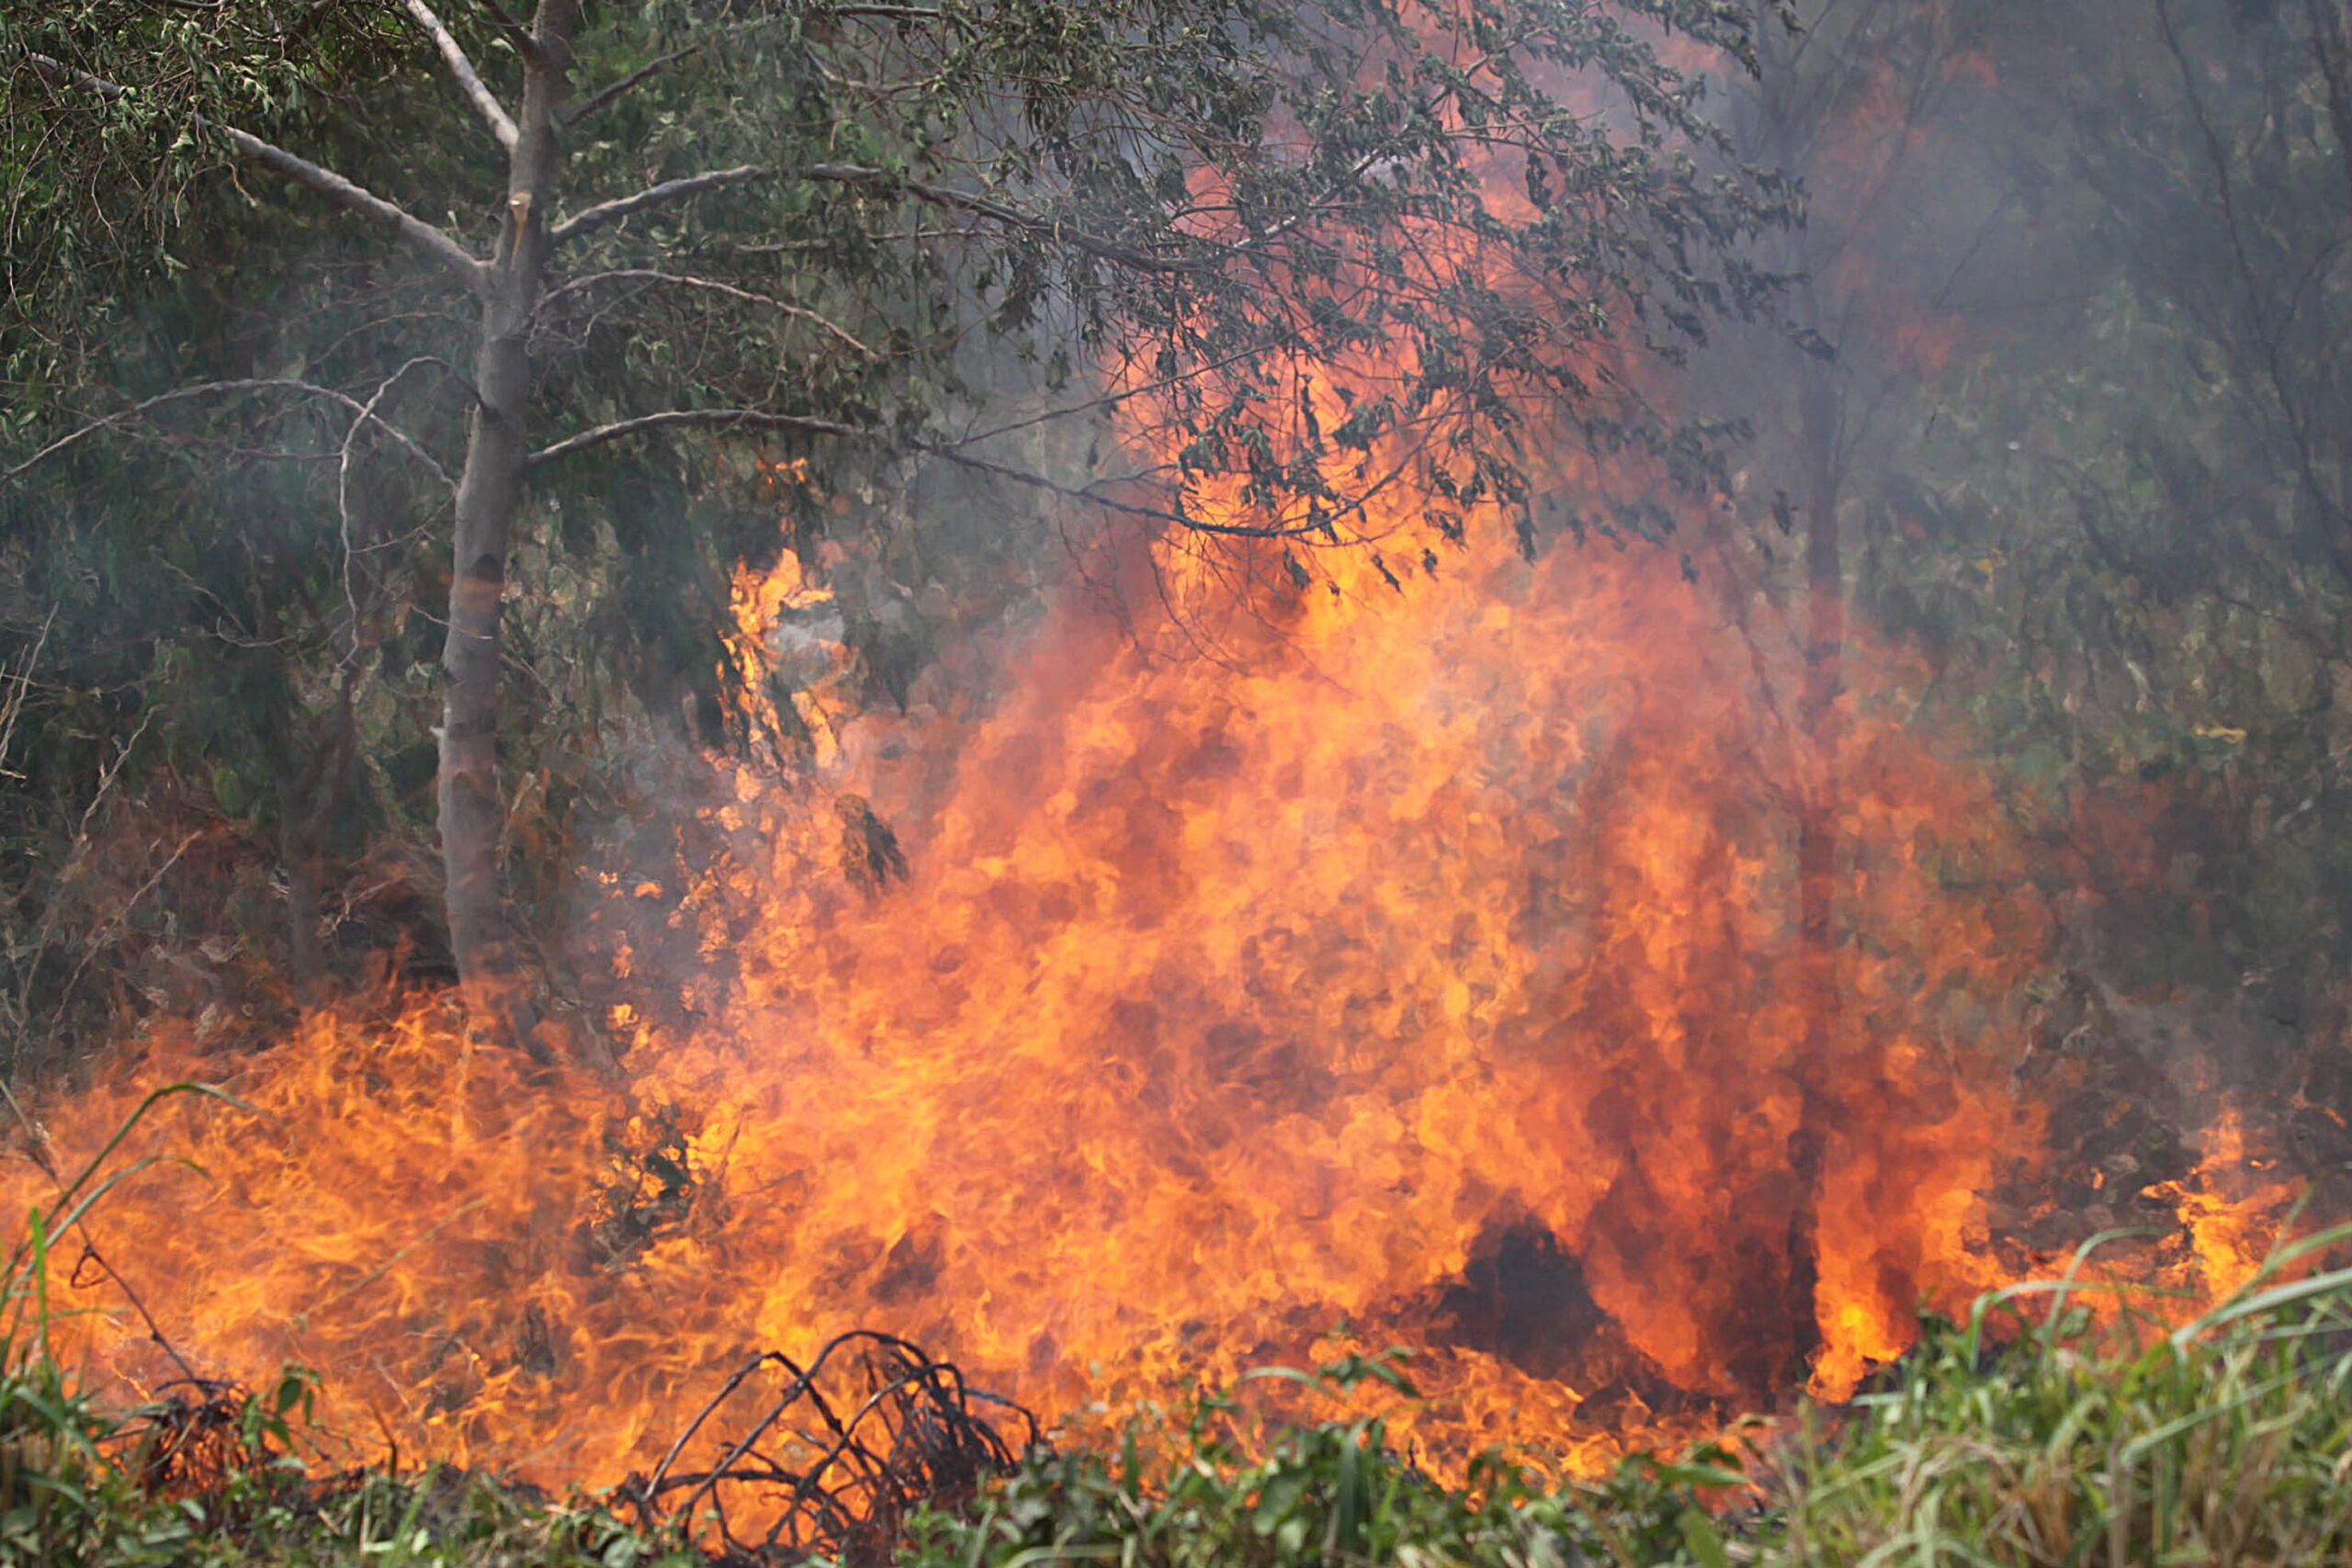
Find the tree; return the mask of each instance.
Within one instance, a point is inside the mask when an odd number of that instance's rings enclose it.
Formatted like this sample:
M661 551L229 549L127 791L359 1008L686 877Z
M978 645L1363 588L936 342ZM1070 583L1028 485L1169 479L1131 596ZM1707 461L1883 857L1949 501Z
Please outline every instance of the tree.
M1780 215L1769 186L1704 172L1696 154L1723 147L1699 112L1703 84L1665 64L1653 39L1679 31L1733 61L1752 59L1743 8L1703 0L1544 1L1504 7L1351 0L1307 10L1255 0L897 4L702 1L633 11L543 0L526 23L487 0L447 19L423 0L397 8L445 74L486 157L462 152L447 112L419 111L414 157L388 156L381 125L316 62L385 49L386 9L254 0L165 14L87 0L0 24L11 89L64 172L36 184L66 232L106 231L74 192L140 178L158 232L204 183L269 174L428 268L474 315L466 353L416 355L372 380L333 385L300 375L225 377L124 400L95 417L62 399L15 472L123 423L196 399L298 398L332 411L354 446L395 451L428 479L417 504L450 512L437 798L449 934L461 977L484 998L517 967L501 887L500 670L509 554L536 482L617 446L696 432L869 466L915 453L1108 509L1150 531L1183 530L1303 576L1293 547L1364 542L1363 497L1408 477L1431 497L1436 529L1498 512L1532 539L1534 501L1518 434L1531 418L1563 419L1589 442L1642 450L1679 479L1705 472L1706 449L1654 412L1622 374L1621 320L1656 347L1698 336L1709 313L1752 308L1765 282L1724 253ZM1071 414L1114 399L1160 422L1155 453L1118 472L1035 473L950 413L970 406L967 338L978 332L1033 359ZM449 461L389 412L413 383L435 380L464 412L463 456ZM304 129L359 151L343 172L287 144Z
M1851 930L1840 865L1852 848L1840 835L1851 801L1843 764L1852 703L1847 674L1853 510L1880 479L1872 455L1960 320L2003 249L1987 242L2008 210L2005 194L1960 152L1979 107L1985 35L2003 30L2002 8L1968 0L1808 0L1775 25L1776 6L1756 6L1760 68L1725 119L1740 153L1803 189L1804 212L1771 257L1788 282L1769 331L1741 334L1705 363L1714 400L1745 415L1757 438L1744 457L1764 479L1749 500L1736 571L1778 577L1780 540L1795 541L1783 591L1797 671L1787 728L1796 746L1791 782L1799 943L1804 961L1806 1039L1796 1059L1798 1121L1791 1139L1787 1320L1796 1337L1775 1376L1802 1376L1819 1347L1815 1280L1819 1191L1838 1077L1853 1067L1842 1059L1848 990L1839 972Z

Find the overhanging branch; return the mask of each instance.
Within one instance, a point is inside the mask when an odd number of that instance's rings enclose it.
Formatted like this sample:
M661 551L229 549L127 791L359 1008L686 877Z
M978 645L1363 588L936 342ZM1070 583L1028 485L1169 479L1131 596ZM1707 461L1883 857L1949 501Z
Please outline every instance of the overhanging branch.
M1049 237L1101 259L1135 270L1168 274L1200 272L1214 264L1210 258L1159 255L1095 235L984 196L906 178L881 168L844 164L818 164L797 171L797 177L820 183L896 190L934 206L972 213L998 224ZM707 192L764 179L785 177L786 172L768 165L741 165L659 183L635 194L595 205L550 229L550 241L560 243L616 222L635 214L684 200Z
M511 153L518 144L519 133L514 121L485 84L458 41L424 0L402 0L403 7L435 45L459 87L503 148Z
M579 123L624 96L646 80L676 62L701 53L707 45L698 42L660 56L634 71L608 84L564 112L563 118L567 125Z
M647 268L628 268L598 272L577 277L548 292L539 303L542 310L566 294L605 282L633 281L665 284L710 293L772 309L784 315L811 322L867 358L877 357L872 348L833 321L814 310L714 279Z
M900 190L929 204L969 212L1002 225L1048 236L1098 258L1136 270L1164 273L1186 273L1203 270L1209 263L1201 259L1161 256L1065 226L1059 221L1023 210L989 197L899 176L880 168L843 164L822 164L810 166L802 172L805 178L821 182L863 186L878 186Z
M526 459L526 469L534 469L581 451L657 429L684 427L763 429L853 438L872 436L873 433L854 425L810 416L781 414L758 410L756 409L674 410L609 423L578 434L537 451Z
M186 118L196 128L222 137L240 152L353 211L391 227L410 243L452 269L471 287L479 288L488 269L447 233L337 174L235 127L218 122L190 109ZM76 87L110 102L130 96L130 89L41 53L27 51L18 57L32 73L55 85Z
M376 412L375 399L364 403L345 391L290 378L266 378L213 381L178 389L141 400L120 413L93 419L0 473L0 479L15 479L41 463L102 430L111 429L126 419L141 415L164 404L208 396L242 392L277 390L290 391L336 401L355 415L355 423L374 423L420 463L446 489L454 492L455 484L445 468L419 442ZM429 361L413 360L410 366Z
M1211 523L1168 509L1126 501L1105 492L1098 486L1071 486L1034 472L960 451L954 445L916 443L900 449L1069 499L1202 534L1240 538L1302 539L1326 533L1320 523L1261 525ZM532 454L525 467L531 470L582 450L661 428L767 429L883 443L888 438L878 431L809 416L776 414L756 409L674 410L610 423L573 435Z
M704 53L714 40L706 38L666 53L594 91L563 114L566 124L576 124L623 96L648 79L673 64ZM945 14L935 8L910 6L854 4L827 8L827 17L869 17L897 20L941 20ZM786 17L761 17L719 30L734 37L788 20L803 24L808 19L797 11Z
M743 165L663 182L629 196L597 204L554 226L548 233L551 243L559 243L612 224L641 211L656 209L709 191L767 177L775 172L765 165Z

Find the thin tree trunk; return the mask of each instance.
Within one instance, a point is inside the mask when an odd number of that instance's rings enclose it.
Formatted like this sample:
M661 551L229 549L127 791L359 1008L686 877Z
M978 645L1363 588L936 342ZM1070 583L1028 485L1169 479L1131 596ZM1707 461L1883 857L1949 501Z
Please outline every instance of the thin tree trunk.
M281 841L288 886L289 968L297 999L308 1006L318 1001L326 972L319 939L320 904L327 841L336 809L345 798L356 739L352 666L346 665L339 676L334 709L325 724L326 735L313 738L312 757L288 795Z
M451 947L469 1001L484 1021L527 1041L530 1024L521 997L500 862L504 811L498 774L500 621L512 529L524 483L531 385L527 334L545 284L549 247L545 222L554 197L559 154L556 115L563 97L577 14L576 0L542 0L536 16L509 180L509 218L485 291L466 459L456 497L452 579L443 663L445 693L437 795Z
M1842 482L1838 449L1842 415L1835 367L1808 350L1790 348L1796 400L1794 435L1799 502L1804 523L1805 632L1797 716L1797 881L1800 1003L1805 1021L1792 1072L1799 1105L1788 1145L1790 1207L1784 1250L1790 1382L1803 1381L1821 1344L1817 1303L1820 1190L1826 1156L1840 1006L1835 924L1840 795L1838 763L1846 615L1844 565L1838 507ZM1755 10L1763 61L1758 143L1766 158L1795 175L1822 104L1801 99L1795 56L1767 3ZM1818 292L1819 243L1802 229L1790 244L1788 271L1798 280L1791 301L1794 325L1819 333L1825 325Z
M1819 1201L1826 1137L1827 1080L1835 1070L1840 1004L1835 919L1840 787L1838 761L1841 739L1838 701L1842 686L1846 612L1837 459L1838 399L1830 367L1814 360L1801 370L1799 444L1805 524L1806 633L1798 729L1807 754L1800 795L1797 855L1801 984L1805 1028L1797 1067L1799 1118L1789 1149L1794 1190L1787 1247L1792 1372L1802 1378L1820 1346L1817 1297Z

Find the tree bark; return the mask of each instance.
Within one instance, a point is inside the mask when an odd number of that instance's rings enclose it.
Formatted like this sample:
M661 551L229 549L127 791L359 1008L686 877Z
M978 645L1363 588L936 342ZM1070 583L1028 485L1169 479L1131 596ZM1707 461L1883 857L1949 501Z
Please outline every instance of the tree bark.
M500 866L504 807L498 774L502 609L510 542L527 462L531 375L527 334L545 284L550 248L545 220L553 204L559 163L558 123L577 21L577 0L542 0L535 17L509 179L509 219L485 283L466 458L456 498L437 795L451 948L469 1003L483 1021L527 1040L530 1023L521 995Z
M1789 1147L1793 1190L1788 1246L1792 1372L1802 1379L1820 1347L1817 1292L1820 1185L1828 1130L1826 1080L1835 1073L1840 1005L1835 920L1840 795L1838 756L1841 741L1838 706L1846 615L1842 547L1838 513L1840 477L1836 455L1839 402L1830 367L1810 357L1799 372L1800 485L1804 498L1806 623L1804 672L1798 705L1798 730L1806 753L1801 783L1797 851L1799 955L1804 1028L1797 1066L1798 1120Z
M1819 1213L1841 1002L1835 924L1840 795L1838 759L1842 741L1838 709L1846 623L1844 565L1838 510L1843 478L1838 447L1843 419L1836 367L1801 344L1787 349L1796 397L1793 427L1799 502L1804 525L1804 637L1796 728L1798 976L1804 1029L1792 1075L1799 1104L1788 1145L1790 1205L1784 1252L1789 1382L1803 1382L1821 1345L1818 1295ZM1821 105L1802 99L1795 60L1767 4L1756 10L1762 57L1760 144L1766 156L1796 175ZM1788 271L1797 281L1792 300L1792 325L1819 333L1824 326L1818 272L1822 258L1817 237L1801 227L1790 242Z

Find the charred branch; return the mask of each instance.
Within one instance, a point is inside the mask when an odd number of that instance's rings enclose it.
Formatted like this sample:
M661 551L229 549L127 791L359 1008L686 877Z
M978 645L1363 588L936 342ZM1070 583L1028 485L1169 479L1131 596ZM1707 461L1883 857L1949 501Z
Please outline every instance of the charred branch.
M969 1387L957 1366L933 1359L906 1339L873 1331L854 1331L828 1341L805 1367L777 1351L756 1355L732 1373L683 1429L650 1476L631 1476L618 1491L647 1526L674 1525L736 1559L767 1561L774 1554L864 1563L888 1561L904 1521L919 1508L966 1500L986 1477L1011 1470L1019 1456L989 1416L1015 1417L1024 1428L1020 1452L1036 1448L1043 1437L1034 1415L1015 1404ZM752 1390L763 1371L782 1380L754 1404ZM707 1442L709 1459L689 1464L689 1451ZM764 1519L757 1536L745 1538L746 1519Z

